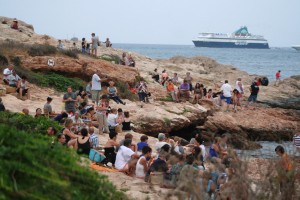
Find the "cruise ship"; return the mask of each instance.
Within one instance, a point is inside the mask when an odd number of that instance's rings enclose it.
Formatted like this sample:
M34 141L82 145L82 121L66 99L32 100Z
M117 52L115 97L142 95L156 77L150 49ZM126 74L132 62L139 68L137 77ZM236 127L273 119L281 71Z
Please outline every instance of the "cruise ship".
M203 47L222 48L242 48L263 49L269 49L268 41L262 36L258 35L253 35L249 33L247 28L248 27L244 26L231 34L213 33L200 33L197 39L193 40L194 45L197 47Z

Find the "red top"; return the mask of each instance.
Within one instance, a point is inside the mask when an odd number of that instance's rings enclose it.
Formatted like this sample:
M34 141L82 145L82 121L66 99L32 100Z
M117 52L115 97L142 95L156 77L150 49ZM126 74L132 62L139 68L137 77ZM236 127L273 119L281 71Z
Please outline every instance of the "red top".
M280 78L280 72L277 72L276 74L276 78Z

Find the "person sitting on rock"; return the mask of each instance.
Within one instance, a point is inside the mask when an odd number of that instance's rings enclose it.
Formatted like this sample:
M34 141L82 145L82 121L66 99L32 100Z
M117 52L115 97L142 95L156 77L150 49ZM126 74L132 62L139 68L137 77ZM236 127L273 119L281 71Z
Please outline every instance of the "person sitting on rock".
M135 67L135 62L133 58L131 53L129 52L128 56L129 66L134 67Z
M82 154L89 155L91 147L90 138L88 135L88 130L86 128L82 128L80 131L80 136L76 137L78 138L72 139L72 140L68 142L68 146L71 147L72 147L76 150L78 154Z
M143 147L146 146L148 146L148 136L144 135L142 135L140 139L141 142L137 143L137 151L140 152L141 152Z
M107 89L109 98L113 100L118 104L120 103L124 105L127 104L121 100L117 94L117 89L114 85L114 82L112 81L109 82L109 87Z
M172 79L169 79L167 83L166 87L168 94L172 97L173 101L178 102L178 97L176 93L174 84L173 83Z
M18 25L18 21L15 19L14 18L13 22L10 27L13 29L18 30L19 29Z
M155 145L155 147L157 155L158 155L161 150L162 146L166 145L166 144L170 146L165 140L166 140L166 137L164 133L159 133L158 136L158 141Z
M172 78L172 81L174 85L178 85L179 83L178 74L176 73L175 72Z
M9 79L10 75L14 74L13 73L14 65L9 65L9 67L4 69L3 72L3 82L7 85L9 85Z
M27 78L26 76L22 76L21 80L18 83L17 90L16 90L20 97L21 98L26 95L27 99L30 99L30 92L28 87L27 86Z
M17 87L18 83L21 79L18 75L17 75L15 70L12 70L12 74L8 76L9 86L13 87Z
M168 74L165 69L162 71L161 78L161 83L163 86L168 79Z
M105 45L106 43L106 47L112 47L112 43L110 42L109 38L106 38Z
M65 49L64 45L61 40L58 40L58 43L57 48L60 49Z
M180 98L185 96L188 100L190 96L190 85L187 80L184 80L182 84L180 85L178 93L178 99L180 99Z
M149 168L151 163L152 163L153 158L151 158L152 149L148 146L144 146L141 151L142 151L142 154L137 162L136 167L135 174L137 178L140 178L144 179L147 172Z
M194 96L193 103L199 103L199 102L202 98L204 96L203 91L203 87L201 87L200 83L196 83L196 84L194 88Z
M193 79L190 74L190 72L187 72L186 75L187 76L183 79L186 80L189 85L190 85L189 90L192 91L193 89L193 84L192 86Z
M137 143L136 145L133 141L133 135L129 133L125 134L125 135L124 139L120 141L120 146L122 146L123 145L125 140L128 139L132 141L131 144L130 149L131 147L132 151L136 152L137 150Z
M42 113L42 109L41 108L37 108L36 111L36 113L34 117L37 118L43 116Z
M124 143L119 149L117 153L115 165L116 169L117 169L121 172L123 172L129 175L132 175L135 171L136 164L139 157L139 155L137 154L130 148L131 144L132 141L130 139L126 139L125 138Z
M157 71L157 68L155 68L153 73L152 74L152 79L153 79L157 82L159 82L159 75Z
M112 163L113 167L115 165L116 157L116 149L118 149L120 145L119 144L117 141L117 137L118 133L116 132L110 132L109 134L109 138L105 145L104 146L105 153L104 154L106 158L104 162L103 160L104 164L110 163L108 162Z
M122 57L120 63L121 61L121 65L129 66L129 61L125 52L123 52Z

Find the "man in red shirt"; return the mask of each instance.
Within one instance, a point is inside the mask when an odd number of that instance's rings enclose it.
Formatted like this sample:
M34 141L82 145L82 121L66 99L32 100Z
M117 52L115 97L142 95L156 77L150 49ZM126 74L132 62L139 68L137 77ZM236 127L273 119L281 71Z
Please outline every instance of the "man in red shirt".
M281 78L280 72L282 71L278 70L275 76L276 76L276 79L275 86L277 85L277 81L279 86L280 80L280 76Z

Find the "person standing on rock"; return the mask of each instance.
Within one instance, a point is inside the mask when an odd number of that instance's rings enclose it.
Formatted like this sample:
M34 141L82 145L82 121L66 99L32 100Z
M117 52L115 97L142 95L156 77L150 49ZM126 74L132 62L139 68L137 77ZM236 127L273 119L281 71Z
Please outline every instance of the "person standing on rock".
M228 80L225 80L225 82L221 87L222 92L223 94L221 98L222 99L224 99L227 104L226 112L227 111L229 111L229 106L231 102L231 92L232 88L231 87L229 83L228 85Z
M300 132L297 132L293 137L293 145L295 149L294 150L294 156L296 156L298 152L299 155L300 153Z
M281 73L280 75L281 71L279 69L275 75L276 79L275 84L275 86L278 86L280 84L280 79L281 81L280 77L281 79ZM278 85L277 84L278 81Z
M69 113L73 112L72 113L74 114L76 110L76 109L75 105L77 100L76 101L76 96L74 92L73 93L72 88L70 85L67 89L67 93L65 93L63 97L63 101L65 104L65 110Z
M259 91L259 87L255 81L254 81L251 86L250 89L251 94L250 95L248 99L248 103L247 105L248 107L249 103L253 102L254 104L254 106L257 100L257 96Z
M93 74L92 79L92 86L91 86L92 100L97 103L95 104L98 106L100 96L101 88L102 90L101 86L101 82L103 82L102 78L101 80L98 74L96 74L100 72L98 70L97 73Z
M92 33L91 35L92 37L91 39L92 43L91 41L92 48L92 52L91 50L92 55L97 56L97 49L99 45L100 47L100 42L98 36L95 35L95 33Z

